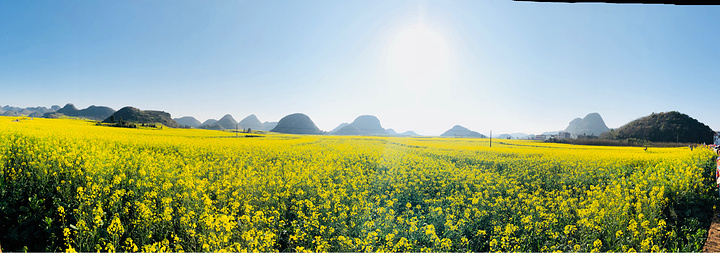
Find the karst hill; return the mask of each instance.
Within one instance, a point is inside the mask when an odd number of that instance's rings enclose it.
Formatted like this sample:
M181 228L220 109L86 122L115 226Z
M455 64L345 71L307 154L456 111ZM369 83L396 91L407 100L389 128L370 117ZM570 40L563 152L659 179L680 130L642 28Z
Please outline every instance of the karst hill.
M143 110L133 107L128 106L121 109L114 113L101 122L106 123L117 123L121 121L137 124L156 124L158 123L169 127L178 128L182 126L174 121L169 113L163 111Z
M270 132L275 132L293 134L318 134L322 133L319 129L314 123L307 115L300 113L296 113L285 116L278 123Z
M601 136L603 138L620 140L627 139L634 139L645 140L653 142L669 142L692 143L713 143L714 132L710 127L687 115L676 111L669 111L671 112L653 113L648 116L643 117L630 122L617 129L612 130Z
M470 130L464 127L459 125L456 125L439 136L443 137L447 137L468 138L486 138L486 136L477 132L473 131Z
M564 131L576 136L580 135L595 136L599 136L603 133L608 132L610 129L606 125L599 113L591 113L582 118L576 118L571 121L568 126Z
M239 122L239 128L244 129L263 130L263 125L257 117L256 115L252 114L243 119Z
M341 128L333 133L337 135L389 135L388 131L383 128L380 123L377 117L370 115L362 115L357 117L353 122Z
M183 126L191 127L192 128L196 128L203 124L195 118L191 116L184 116L186 117L176 118L172 119L174 120L179 124Z
M77 109L72 103L68 103L63 107L54 112L49 112L44 114L43 117L48 118L57 118L63 116L69 116L74 117L85 118L98 121L103 120L110 116L117 111L113 109L108 107L102 106L98 106L92 105L87 108L80 110Z

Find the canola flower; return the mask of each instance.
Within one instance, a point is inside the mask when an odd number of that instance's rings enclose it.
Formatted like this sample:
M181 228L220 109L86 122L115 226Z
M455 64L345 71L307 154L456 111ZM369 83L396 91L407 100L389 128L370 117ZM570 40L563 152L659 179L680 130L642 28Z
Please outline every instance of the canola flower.
M5 249L40 251L353 251L653 251L700 251L715 198L712 176L714 153L708 149L668 148L595 147L512 140L496 141L491 149L485 139L306 136L268 134L260 138L232 138L232 133L187 129L131 129L96 126L92 122L66 119L38 119L10 122L16 118L0 116L0 195L0 233L8 235L1 240Z

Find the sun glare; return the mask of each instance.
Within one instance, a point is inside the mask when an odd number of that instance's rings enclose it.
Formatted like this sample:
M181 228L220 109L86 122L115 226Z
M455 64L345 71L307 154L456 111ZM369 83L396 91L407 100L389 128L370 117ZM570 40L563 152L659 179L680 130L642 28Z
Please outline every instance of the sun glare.
M447 44L442 35L424 25L419 24L402 31L397 34L391 41L388 48L386 62L387 70L391 72L393 76L415 83L417 86L421 82L429 84L439 81L447 74L449 68L450 56Z

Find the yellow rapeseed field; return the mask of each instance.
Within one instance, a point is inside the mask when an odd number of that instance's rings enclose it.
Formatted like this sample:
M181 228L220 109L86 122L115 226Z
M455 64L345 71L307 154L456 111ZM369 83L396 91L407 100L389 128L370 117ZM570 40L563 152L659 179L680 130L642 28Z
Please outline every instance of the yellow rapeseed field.
M487 139L304 136L269 134L254 138L234 138L234 133L188 129L132 129L97 126L93 122L67 119L39 119L0 117L0 242L5 250L61 251L479 251L700 251L718 194L713 186L715 153L705 148L653 148L577 146L513 140L495 140L491 148Z

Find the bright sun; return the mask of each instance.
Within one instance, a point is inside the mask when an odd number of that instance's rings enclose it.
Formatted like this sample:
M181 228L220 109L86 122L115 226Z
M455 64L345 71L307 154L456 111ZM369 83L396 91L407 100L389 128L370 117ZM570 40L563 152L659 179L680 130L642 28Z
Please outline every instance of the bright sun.
M414 83L415 86L428 86L436 83L440 81L446 76L449 69L450 55L446 41L440 34L421 24L419 24L402 31L395 36L389 45L386 57L386 62L387 70L391 72L395 77L405 81Z

